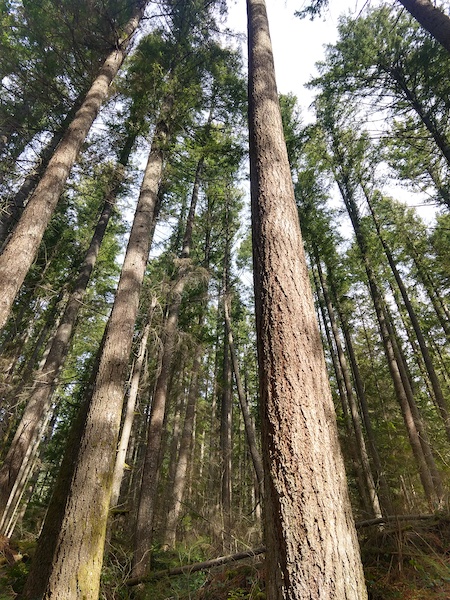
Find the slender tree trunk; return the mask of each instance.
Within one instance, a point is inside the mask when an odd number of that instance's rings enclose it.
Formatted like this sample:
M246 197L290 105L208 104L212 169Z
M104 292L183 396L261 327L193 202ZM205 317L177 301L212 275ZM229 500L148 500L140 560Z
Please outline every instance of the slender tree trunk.
M248 446L253 463L258 484L260 488L260 494L263 490L264 475L262 459L256 441L256 433L253 421L252 421L249 408L240 375L239 365L234 345L233 335L228 304L228 295L225 291L224 300L224 315L226 326L228 342L233 370L240 403Z
M344 380L341 367L333 342L326 314L325 302L322 295L320 285L316 273L313 273L320 311L330 354L332 361L337 383L339 396L341 403L347 437L345 441L353 466L356 477L356 481L359 492L362 505L367 514L372 514L373 510L369 496L361 462L355 440Z
M145 575L149 569L150 561L150 551L153 534L153 522L155 513L164 420L166 411L167 392L173 357L178 323L179 312L183 293L191 267L189 256L192 243L192 231L198 197L199 187L198 183L201 172L201 167L197 169L183 244L178 266L177 279L173 288L163 335L160 369L155 386L147 435L147 440L135 532L135 544L133 558L132 576L137 577Z
M402 413L413 453L417 464L421 481L428 501L432 504L438 503L438 496L429 467L423 449L418 429L411 409L415 404L403 364L399 356L386 315L385 302L376 280L375 274L369 261L366 240L361 229L359 212L350 187L348 183L348 175L344 172L341 177L335 173L336 180L353 226L357 242L362 258L367 276L370 291L376 313L384 349L395 391ZM335 146L336 155L340 157L340 149Z
M140 342L138 354L134 365L123 424L118 447L114 472L111 499L111 507L115 507L118 504L128 448L136 407L143 363L146 352L147 344L150 329L151 315L149 321L144 328ZM153 311L156 304L156 299L150 310Z
M267 600L320 600L363 600L367 597L338 438L334 412L302 244L288 159L283 136L266 10L263 0L248 0L250 169L251 176L252 220L257 336L262 414L262 443L265 472L265 531L267 550Z
M450 53L450 19L440 8L436 6L429 0L398 0L415 19Z
M368 403L365 391L365 387L360 372L347 320L343 314L337 298L337 294L334 285L333 279L328 271L331 285L331 290L335 300L342 331L344 336L346 347L350 362L356 389L361 408L362 415L370 451L370 455L372 459L376 476L376 480L379 485L382 504L387 514L393 514L393 509L390 497L390 490L385 475L378 450L376 440L375 433L372 426L372 420L370 416Z
M224 322L222 378L221 383L220 405L221 409L220 430L221 468L221 504L223 524L222 538L223 540L223 550L231 550L229 543L231 540L231 529L232 525L231 518L232 488L231 478L232 472L232 449L233 439L232 422L233 416L232 373L232 369L229 345L228 340L228 330L225 320ZM226 223L223 280L223 289L227 290L229 286L230 270L230 260L229 212L227 207Z
M93 83L84 101L49 163L45 173L35 190L0 258L0 329L4 326L8 318L13 302L34 259L47 226L56 207L71 169L76 160L82 145L99 110L108 93L109 87L120 68L126 55L130 38L138 26L145 10L146 0L137 0L132 16L124 28L122 37L118 45L105 61L98 76Z
M36 376L36 383L18 427L8 453L0 470L0 520L28 448L40 425L43 415L46 415L50 407L52 395L56 386L58 376L63 366L69 350L79 312L82 306L83 300L113 209L119 188L123 178L124 165L127 163L135 138L134 134L129 137L121 154L120 161L106 195L105 202L88 250L61 320L52 341L48 355L42 368Z
M410 251L421 282L424 287L434 309L438 320L448 340L450 340L450 314L444 300L435 285L427 270L427 266L423 264L423 258L415 247L413 240L409 240L408 247Z
M327 284L324 278L320 263L320 260L316 253L315 260L316 266L333 334L337 351L339 363L344 380L346 395L348 402L356 441L359 455L371 504L372 511L375 518L381 517L382 513L378 496L372 474L363 433L358 409L344 351L342 346L331 300L329 293Z
M199 390L199 375L201 367L203 347L199 344L196 349L192 368L192 374L186 408L186 412L183 427L178 458L175 472L171 502L169 506L167 520L164 545L166 549L175 547L176 537L176 529L180 513L187 480L188 464L191 449L197 401Z
M395 66L389 66L385 69L403 93L407 101L414 110L422 123L430 134L442 155L450 167L450 144L446 135L436 124L431 113L424 106L417 96L414 89L410 88L402 72Z
M168 130L164 118L170 111L170 106L163 106L161 120L157 125L143 181L113 308L105 332L102 351L88 406L80 417L84 423L79 443L75 448L68 448L67 472L71 473L67 489L63 478L49 508L44 530L39 543L37 553L39 560L34 562L21 599L33 600L38 597L44 600L97 600L108 513L112 488L112 482L124 394L124 388L141 290L151 242L151 234L158 197L158 190L162 172L164 151Z

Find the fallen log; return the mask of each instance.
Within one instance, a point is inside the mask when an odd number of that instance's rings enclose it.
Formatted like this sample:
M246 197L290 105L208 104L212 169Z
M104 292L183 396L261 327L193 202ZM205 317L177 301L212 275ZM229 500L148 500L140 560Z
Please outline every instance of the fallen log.
M139 584L164 578L184 574L188 574L209 569L213 567L222 565L227 563L241 560L247 558L257 556L265 552L265 548L261 547L253 550L245 551L230 555L220 557L206 561L155 572L144 576L131 578L126 581L126 584L131 587Z
M153 581L168 577L184 574L188 574L209 569L213 567L255 556L265 553L265 547L261 547L256 549L220 557L206 561L169 569L154 572L147 575L128 579L125 583L131 587L146 582ZM441 518L438 515L427 514L425 515L396 515L371 519L357 522L355 523L356 529L362 528L385 523L403 521L428 520Z
M358 529L374 525L395 522L400 522L422 520L426 520L439 519L440 515L426 514L424 515L395 515L377 518L356 522L355 525L356 529Z

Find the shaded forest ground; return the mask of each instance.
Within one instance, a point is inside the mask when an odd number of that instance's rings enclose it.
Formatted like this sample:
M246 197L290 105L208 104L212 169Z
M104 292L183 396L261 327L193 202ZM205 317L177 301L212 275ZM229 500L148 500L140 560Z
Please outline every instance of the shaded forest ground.
M360 542L370 600L448 600L450 596L450 517L437 517L431 521L416 521L412 523L397 523L360 530ZM261 600L265 599L264 584L264 558L258 557L200 572L174 577L165 577L153 582L134 587L135 598L142 600L188 600ZM6 544L4 539L0 541L0 600L12 600L21 589L25 580L35 541L30 537ZM101 600L128 600L131 596L130 588L125 584L128 570L129 553L125 544L116 543L104 569ZM208 545L204 543L191 548L181 547L175 552L162 552L156 549L153 554L153 571L160 571L210 558Z

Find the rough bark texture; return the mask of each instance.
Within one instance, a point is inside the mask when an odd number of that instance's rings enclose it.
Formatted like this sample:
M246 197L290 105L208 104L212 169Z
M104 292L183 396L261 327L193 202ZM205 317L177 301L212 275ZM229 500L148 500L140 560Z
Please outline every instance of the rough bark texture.
M441 8L437 7L429 0L398 0L419 23L450 53L450 18L443 12Z
M43 600L97 600L98 596L107 518L112 488L112 480L123 401L126 375L141 291L151 240L150 234L152 227L163 163L163 145L167 130L165 123L161 121L157 126L146 169L114 304L104 337L103 348L80 442L78 448L67 450L78 454L69 485L69 490L57 500L65 506L62 522L53 528L45 542L53 547L52 555L44 565L36 563L21 598L32 600L39 597Z
M109 87L120 68L126 55L127 42L137 27L144 12L146 1L140 0L136 3L133 15L125 27L122 42L106 59L97 77L93 83L84 101L49 163L45 173L35 190L0 258L0 329L4 326L8 318L13 302L34 259L47 226L56 207L71 169L76 160L82 145L99 110L108 93Z
M266 11L263 0L248 0L249 34L249 97L250 155L256 315L262 411L263 455L265 470L265 530L267 549L267 599L362 600L367 598L355 529L349 502L344 468L338 442L335 417L304 255L288 160L282 130Z

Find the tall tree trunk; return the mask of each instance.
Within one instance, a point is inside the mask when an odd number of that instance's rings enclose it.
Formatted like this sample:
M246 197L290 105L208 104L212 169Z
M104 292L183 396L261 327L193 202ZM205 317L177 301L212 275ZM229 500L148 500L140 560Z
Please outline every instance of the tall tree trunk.
M183 496L185 491L187 479L188 463L191 451L192 441L196 411L197 399L199 391L199 375L201 367L203 347L199 344L196 349L192 367L192 375L189 390L179 452L174 478L171 504L169 506L166 527L164 544L166 548L174 548L176 540L176 529L182 505Z
M450 53L450 19L440 8L436 6L429 0L398 0L415 19Z
M370 291L376 313L384 349L395 391L402 413L413 453L416 461L420 477L427 500L434 505L439 503L438 495L433 480L422 446L420 436L412 410L415 403L406 372L391 332L386 314L385 302L377 282L376 277L369 259L369 253L365 237L361 228L359 211L353 196L347 172L339 174L334 174L352 224L367 276ZM341 154L341 149L337 147L336 142L334 149L337 157L342 159Z
M71 169L77 158L82 145L99 110L108 93L109 87L124 61L131 36L138 26L144 12L147 0L137 0L134 6L133 15L125 26L120 40L113 52L108 56L75 117L49 163L45 173L35 190L0 258L0 280L1 284L0 307L0 329L4 326L8 318L13 302L34 259L47 226L56 207Z
M123 422L117 453L113 477L113 481L111 499L111 507L115 507L118 504L123 476L126 462L126 457L133 424L137 401L143 363L146 352L148 338L150 330L151 315L149 321L144 328L140 342L138 354L132 372L131 383L126 406L126 410ZM156 304L156 297L155 304L152 304L151 309L152 312Z
M266 10L264 0L248 0L250 161L256 318L262 416L262 447L265 472L265 531L267 550L267 600L290 599L364 600L367 596L348 494L344 468L339 446L334 412L302 243L288 159L283 134Z
M183 246L178 263L177 277L171 295L163 336L160 368L154 391L147 436L147 440L136 523L132 573L133 578L143 576L147 573L150 563L150 551L153 535L153 521L155 513L163 430L163 426L166 410L167 393L174 351L179 312L183 293L191 268L191 262L189 256L192 243L192 231L199 190L201 167L197 169L186 226Z
M104 205L91 241L63 315L52 341L50 349L44 365L37 374L36 383L18 427L5 460L0 470L0 520L28 448L38 429L42 419L50 409L52 395L57 383L58 376L63 366L69 350L77 319L89 281L97 259L101 244L105 234L120 186L123 180L124 167L128 160L135 137L134 133L128 138L121 154L120 161L106 195Z
M29 600L39 597L45 600L76 600L82 597L86 600L97 600L102 562L108 512L112 488L112 481L123 402L125 382L142 284L146 268L162 170L168 127L164 120L171 107L165 105L162 109L162 117L155 129L154 137L146 168L115 299L104 337L102 351L88 406L84 411L81 437L75 448L68 448L67 454L73 453L73 459L67 458L69 478L67 484L62 480L50 506L37 552L40 560L34 563L21 598Z
M395 82L404 95L407 101L414 110L422 123L430 134L442 155L450 167L450 143L444 131L437 126L431 112L427 110L416 94L415 90L410 88L406 80L403 72L395 66L390 65L383 67L389 75Z
M340 304L337 299L337 294L333 280L332 273L328 270L328 275L331 285L331 289L336 306L350 362L359 401L370 452L376 475L376 481L379 485L382 504L387 514L393 514L393 509L390 496L391 495L379 454L374 431L372 425L372 420L370 416L368 403L364 385L359 368L348 323L341 309Z
M423 262L423 256L419 253L414 244L414 240L409 240L407 236L407 246L411 253L412 258L421 282L428 296L435 311L438 321L449 341L450 341L450 316L449 311L444 299L430 276L426 266Z
M237 390L242 413L248 447L252 460L261 495L263 491L264 475L262 459L256 441L256 433L254 424L252 420L244 389L240 375L239 365L234 345L233 335L228 305L229 297L225 290L224 301L224 315L227 333L227 338L236 385Z
M228 331L226 320L223 320L223 356L220 401L220 438L221 460L221 503L223 527L222 533L223 551L231 551L231 529L232 525L231 518L232 488L232 455L233 433L232 427L233 413L232 374L232 368L228 338ZM231 258L230 253L229 208L227 203L226 210L225 235L225 242L223 272L223 287L224 293L229 287Z
M321 293L321 287L316 273L313 273L318 302L329 350L331 357L336 378L345 426L347 436L345 440L346 447L348 447L348 453L352 462L356 477L356 481L359 492L362 505L367 514L372 514L373 510L369 496L367 487L360 458L356 444L344 381L341 366L333 343L332 336L326 314L325 302Z

